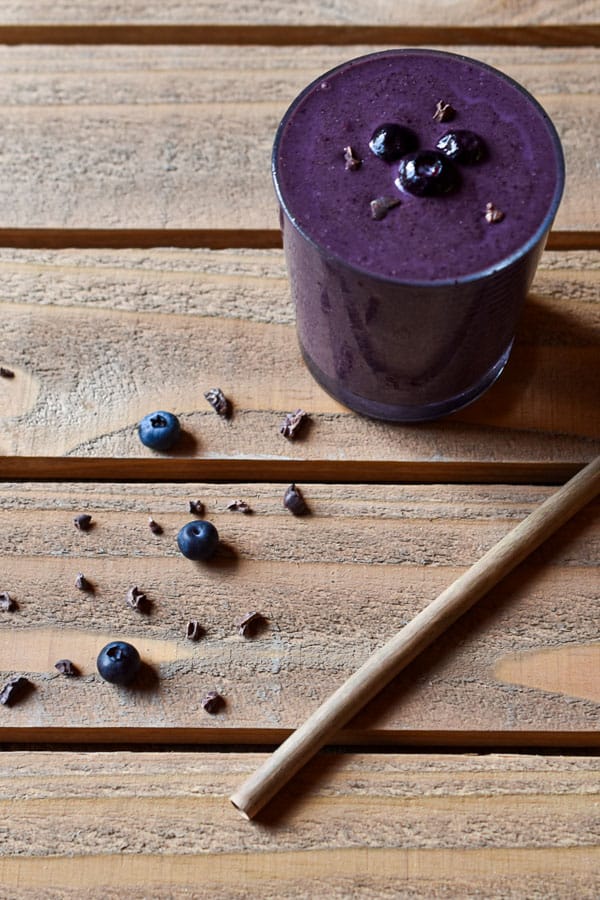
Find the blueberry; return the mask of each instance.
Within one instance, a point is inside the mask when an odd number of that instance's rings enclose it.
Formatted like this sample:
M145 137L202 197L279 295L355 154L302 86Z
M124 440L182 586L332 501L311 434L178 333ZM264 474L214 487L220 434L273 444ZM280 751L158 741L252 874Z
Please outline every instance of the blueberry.
M172 412L158 411L144 417L138 425L138 432L141 442L146 446L152 449L164 451L170 449L178 439L180 432L180 424L178 419Z
M140 668L141 662L139 653L133 645L123 641L115 641L106 645L100 652L97 658L97 669L104 680L114 684L127 684L135 677Z
M189 559L205 561L212 557L216 550L219 540L218 532L213 524L205 520L195 520L184 525L180 530L177 536L178 547L183 555Z
M474 132L467 130L448 131L437 142L437 149L444 153L446 156L459 163L469 165L474 164L482 160L486 154L486 149L484 141Z
M451 160L439 151L426 150L406 155L400 161L396 183L397 187L418 196L437 196L450 192L458 186L460 179L458 171Z
M399 159L404 155L416 149L418 145L418 140L416 134L408 128L395 123L384 123L375 130L369 143L369 147L375 155L387 162L391 162Z

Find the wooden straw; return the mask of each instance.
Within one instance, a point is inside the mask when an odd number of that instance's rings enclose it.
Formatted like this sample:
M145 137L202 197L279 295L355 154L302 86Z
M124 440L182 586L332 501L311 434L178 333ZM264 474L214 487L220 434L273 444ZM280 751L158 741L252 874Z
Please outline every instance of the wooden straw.
M600 456L584 468L502 539L382 647L378 650L301 725L230 798L235 807L248 819L254 817L262 808L314 754L324 745L369 701L409 663L505 576L600 491Z

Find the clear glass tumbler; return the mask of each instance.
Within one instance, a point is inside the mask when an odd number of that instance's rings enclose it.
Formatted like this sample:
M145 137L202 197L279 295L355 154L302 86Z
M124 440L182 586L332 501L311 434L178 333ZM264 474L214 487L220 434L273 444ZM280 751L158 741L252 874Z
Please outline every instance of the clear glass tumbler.
M400 48L353 59L319 77L295 99L281 121L275 139L272 166L300 345L306 364L318 382L337 399L359 413L386 420L410 422L433 419L451 413L476 399L495 381L508 361L520 312L562 195L564 183L564 160L557 132L539 103L519 84L485 63L442 51Z

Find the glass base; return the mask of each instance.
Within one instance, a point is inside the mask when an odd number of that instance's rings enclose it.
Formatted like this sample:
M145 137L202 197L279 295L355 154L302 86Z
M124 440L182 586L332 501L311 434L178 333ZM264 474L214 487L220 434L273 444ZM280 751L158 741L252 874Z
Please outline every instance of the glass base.
M356 412L369 417L392 422L411 423L430 421L446 416L463 408L478 399L499 377L506 365L513 345L513 340L498 360L475 385L445 400L423 405L397 405L377 402L352 393L337 381L323 373L300 345L305 364L317 382L334 398Z

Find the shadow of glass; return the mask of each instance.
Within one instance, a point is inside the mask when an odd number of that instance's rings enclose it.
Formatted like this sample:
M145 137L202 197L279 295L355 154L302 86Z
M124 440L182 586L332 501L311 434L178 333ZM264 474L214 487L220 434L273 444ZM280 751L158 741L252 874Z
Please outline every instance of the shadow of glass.
M452 415L448 421L559 431L595 437L599 437L600 425L591 413L597 406L598 386L600 382L600 329L591 322L584 324L571 313L560 311L541 296L531 295L526 303L511 356L504 370L494 385L474 403Z

